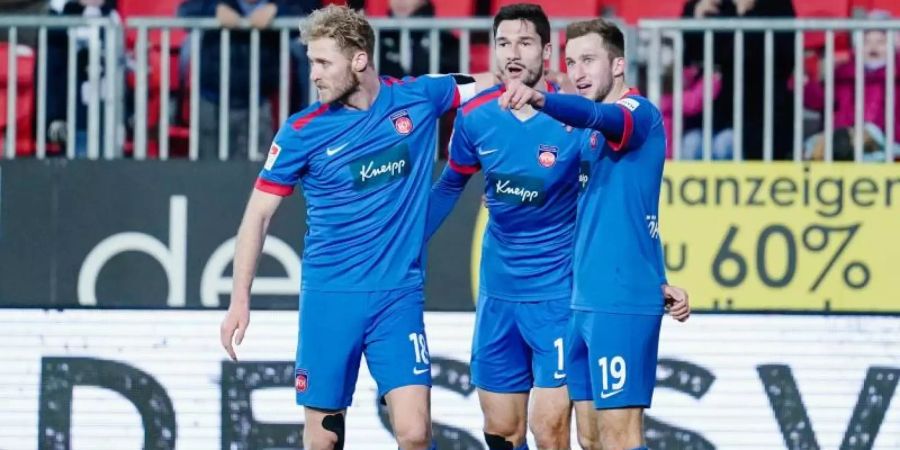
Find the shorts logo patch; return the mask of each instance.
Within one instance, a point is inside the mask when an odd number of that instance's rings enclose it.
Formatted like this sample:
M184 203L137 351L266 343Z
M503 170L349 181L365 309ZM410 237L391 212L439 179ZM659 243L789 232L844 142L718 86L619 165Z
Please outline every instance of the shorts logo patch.
M409 115L407 110L402 110L390 116L390 118L393 123L395 129L399 134L404 135L408 135L413 131L414 127L413 123Z
M556 164L558 153L559 152L558 147L548 145L540 144L539 147L538 156L538 160L541 166L548 168L552 167Z
M306 370L297 368L295 374L295 388L297 393L303 393L307 391L309 386L308 377L308 373Z
M590 138L590 146L592 149L596 148L599 142L599 132L595 131L591 133Z
M264 165L265 170L271 171L277 159L281 152L281 148L278 144L273 142L268 153L267 159Z

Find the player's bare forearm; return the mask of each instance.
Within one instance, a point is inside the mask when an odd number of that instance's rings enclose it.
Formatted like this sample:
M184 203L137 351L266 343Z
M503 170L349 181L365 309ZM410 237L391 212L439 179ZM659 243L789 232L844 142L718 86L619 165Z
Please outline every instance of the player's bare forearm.
M250 290L269 224L272 217L280 204L282 197L254 189L249 200L237 235L234 261L233 290L233 301L249 301Z

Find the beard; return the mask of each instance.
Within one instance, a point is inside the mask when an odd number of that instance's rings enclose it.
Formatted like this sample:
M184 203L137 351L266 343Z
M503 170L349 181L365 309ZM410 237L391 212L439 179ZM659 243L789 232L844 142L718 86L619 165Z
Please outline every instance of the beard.
M346 72L340 78L330 82L326 85L321 87L317 85L319 98L320 102L325 103L331 103L344 100L358 90L359 84L358 75L348 68Z
M536 68L523 65L516 65L514 66L520 69L515 78L511 77L511 73L508 65L504 70L503 76L506 80L517 79L527 86L534 88L543 75L543 61L540 65Z

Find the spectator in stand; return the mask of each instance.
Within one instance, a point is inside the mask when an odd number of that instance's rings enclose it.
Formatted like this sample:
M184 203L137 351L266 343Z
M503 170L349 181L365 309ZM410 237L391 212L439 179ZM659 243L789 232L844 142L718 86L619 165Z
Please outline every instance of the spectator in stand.
M49 76L47 80L47 125L48 150L53 154L64 151L67 137L67 80L65 76L55 76L51 74L66 74L68 65L68 40L74 38L76 47L75 70L76 77L75 140L76 155L83 156L87 155L88 127L88 111L89 99L98 98L101 102L105 100L106 91L103 87L107 81L103 72L107 65L104 40L116 38L107 34L104 29L95 27L81 27L68 30L62 29L48 29L47 63ZM114 0L70 0L63 2L55 2L50 15L92 17L107 17L120 24L121 19L114 7ZM100 92L92 92L89 80L89 52L91 39L98 39L100 70ZM100 106L101 117L100 124L102 133L104 108Z
M232 30L230 36L229 123L229 158L247 159L249 146L250 40L250 31ZM218 30L204 33L201 39L200 110L200 159L216 159L219 153L220 57L220 34ZM262 30L267 29L276 16L295 16L296 1L286 0L207 0L198 8L182 8L181 12L190 16L215 17L224 28L238 28L242 20L247 19L252 27ZM277 32L263 31L260 35L259 98L254 100L259 104L258 131L258 149L264 155L274 135L274 124L270 98L276 94L279 86L279 37Z
M406 62L401 60L401 34L399 30L384 30L379 33L380 55L380 63L379 70L381 74L400 78L407 75L418 76L434 72L430 69L430 50L432 46L429 31L410 31L410 61ZM390 0L390 8L389 15L394 18L421 17L430 18L435 16L435 9L430 0ZM440 53L439 64L436 73L454 73L459 71L459 42L450 32L441 32L440 37Z
M702 129L694 124L702 123L703 101L703 75L701 66L691 65L683 68L682 79L683 92L682 97L682 124L692 124L691 129L685 126L683 130L681 153L680 158L687 160L698 160L703 158L702 143L703 138ZM667 136L667 144L666 155L667 159L672 159L674 127L674 100L673 89L674 65L673 61L674 55L671 39L664 39L662 56L665 75L662 84L664 90L660 103L660 109L662 113ZM713 145L711 156L713 160L730 160L733 156L733 132L730 127L713 133ZM720 95L722 84L722 76L716 69L713 73L712 95L714 100Z
M837 66L834 75L834 124L833 147L835 160L850 160L854 159L853 138L855 122L855 70L856 58L863 58L864 84L864 106L863 110L864 132L864 160L884 161L886 118L885 102L886 88L886 65L889 57L895 58L895 67L900 68L900 53L893 55L887 55L887 33L882 30L868 30L863 37L863 54L851 57L850 61ZM818 111L823 111L825 107L825 89L823 80L808 80L804 88L804 107ZM807 159L824 159L824 133L818 133L807 139L805 147ZM900 81L895 77L895 93L894 142L900 143ZM884 11L874 11L869 14L870 19L889 19L889 14ZM895 146L894 155L900 155L900 151ZM898 39L897 48L900 48L900 39Z
M745 32L744 36L743 111L743 155L745 159L761 159L763 152L764 112L764 32ZM792 129L779 124L792 123L793 109L788 83L793 71L794 59L793 33L774 33L773 134L773 155L775 159L789 159L792 154ZM683 16L693 18L795 18L795 11L791 0L690 0L684 5ZM722 75L722 89L725 94L717 97L713 103L714 113L713 127L716 133L733 127L734 48L733 32L714 33L714 61ZM703 33L685 33L685 65L703 65ZM702 115L686 125L686 129L703 126L698 121Z

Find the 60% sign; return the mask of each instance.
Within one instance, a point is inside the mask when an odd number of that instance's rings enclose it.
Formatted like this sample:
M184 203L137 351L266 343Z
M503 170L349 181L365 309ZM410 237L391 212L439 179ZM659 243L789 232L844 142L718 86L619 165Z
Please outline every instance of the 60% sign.
M782 224L767 225L759 234L756 241L755 263L757 275L762 283L769 287L780 288L787 286L793 281L797 271L798 250L802 250L812 253L821 253L828 256L828 261L820 269L809 287L809 293L816 292L832 271L860 229L860 223L844 226L830 226L815 224L807 226L798 237L791 229ZM712 262L712 274L718 284L725 287L737 287L744 282L748 274L748 263L746 257L733 248L733 244L739 233L738 225L731 225ZM868 285L871 275L869 267L860 260L845 262L837 270L841 270L844 284L851 289L861 289ZM785 250L785 260L784 269L779 273L767 266L769 252L777 246L777 240L773 247L772 241L779 238L783 241ZM737 270L729 270L735 266Z

